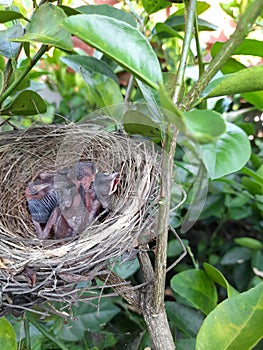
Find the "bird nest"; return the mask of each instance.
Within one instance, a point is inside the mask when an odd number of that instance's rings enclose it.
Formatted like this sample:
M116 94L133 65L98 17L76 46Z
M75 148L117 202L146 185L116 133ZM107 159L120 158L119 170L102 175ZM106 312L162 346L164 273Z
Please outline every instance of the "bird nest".
M152 146L139 139L131 139L121 133L110 132L88 125L71 125L62 127L51 127L33 128L26 131L16 130L0 134L0 186L1 190L0 205L0 263L1 299L0 313L18 310L31 309L33 305L52 300L70 303L88 296L83 292L91 289L94 278L109 274L116 262L125 260L153 237L159 190L158 184L159 156ZM37 236L28 208L25 192L26 186L42 172L55 172L83 160L92 162L99 172L108 173L119 172L121 179L116 192L111 197L111 206L109 211L79 234L63 240L51 238L41 241Z

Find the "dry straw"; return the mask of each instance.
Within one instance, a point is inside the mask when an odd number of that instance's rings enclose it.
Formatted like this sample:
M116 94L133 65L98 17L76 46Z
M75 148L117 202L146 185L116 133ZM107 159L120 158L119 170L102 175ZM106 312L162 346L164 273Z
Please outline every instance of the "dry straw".
M40 304L44 301L55 300L69 303L87 298L84 292L93 288L91 282L95 276L102 276L109 273L118 259L125 259L143 244L151 239L154 228L159 192L158 182L159 168L159 156L152 146L138 139L131 139L120 133L110 133L90 125L71 125L63 127L45 127L30 129L26 131L14 131L0 134L0 185L1 189L0 206L0 258L1 300L0 313L18 310L31 309L33 305ZM121 181L117 193L112 197L111 210L103 221L97 221L76 237L63 242L50 239L43 241L38 239L27 208L25 189L28 183L43 171L54 172L66 166L72 165L80 160L92 161L99 172L121 172ZM32 284L32 276L36 273L36 282Z

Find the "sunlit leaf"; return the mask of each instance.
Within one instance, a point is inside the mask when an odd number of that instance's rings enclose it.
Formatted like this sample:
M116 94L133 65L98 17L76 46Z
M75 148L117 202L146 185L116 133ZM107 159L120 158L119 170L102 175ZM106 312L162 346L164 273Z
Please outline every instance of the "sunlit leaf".
M142 0L143 6L147 13L150 14L151 14L156 12L160 10L168 7L172 5L171 4L169 1L165 0Z
M217 303L217 294L215 286L211 280L204 271L200 270L188 270L181 272L174 276L171 281L171 288L191 305L196 308L200 309L204 314L208 314L210 312L216 307Z
M80 15L72 16L64 21L63 26L75 35L89 44L99 50L113 59L137 77L156 89L159 88L157 84L162 82L162 76L160 66L157 57L146 38L135 28L124 22L105 16L93 14L95 15Z
M8 107L0 112L0 114L5 115L22 115L24 116L29 115L33 115L46 112L47 106L44 100L35 92L31 90L25 90L20 93Z
M165 22L165 24L179 31L184 31L185 27L185 18L183 15L179 16L175 14L174 14L167 18L167 19ZM208 31L212 30L216 30L219 28L218 27L211 23L202 19L198 18L197 20L198 24L198 28L200 31L204 30Z
M188 130L193 136L195 138L201 143L205 143L210 142L216 139L226 131L226 126L225 122L220 114L216 112L209 110L191 110L193 111L183 113L183 118L186 126Z
M15 25L11 27L10 27L5 30L0 31L0 54L8 58L12 58L16 57L20 49L21 44L19 43L11 42L10 39L13 38L18 38L22 36L24 31L21 25Z
M250 158L251 150L250 144L247 136L245 132L237 126L231 123L226 122L227 128L226 132L219 137L216 141L202 145L201 146L201 156L209 175L213 179L215 179L239 170L243 167Z
M26 32L24 36L14 41L27 42L37 42L45 44L50 45L69 51L73 49L70 33L61 27L61 22L67 17L62 9L49 3L48 3L41 6L35 13L28 26Z
M0 349L9 350L15 350L17 349L16 336L15 332L13 328L6 318L2 317L1 319L0 317Z
M125 22L136 28L137 26L135 19L132 15L124 11L114 7L106 4L101 4L103 5L89 5L77 7L78 8L75 9L84 14L94 14L101 15L114 18L117 20Z
M224 301L215 308L207 317L204 321L197 336L196 346L196 350L209 350L213 349L222 350L248 350L253 348L263 337L262 327L263 313L263 283L260 283L259 285L252 289Z
M261 66L256 66L244 69L232 74L229 74L214 80L206 87L201 96L207 98L225 95L232 95L238 93L243 93L255 91L263 90L263 65L259 65Z
M77 72L80 73L82 68L91 72L97 72L99 73L107 76L114 80L117 84L119 83L116 75L108 65L104 62L95 58L95 57L76 55L73 55L69 56L64 56L59 59L66 64L71 68Z
M211 279L218 284L226 289L229 298L235 295L239 294L237 290L236 292L236 289L232 287L222 273L217 269L213 266L207 263L204 263L204 269Z
M7 10L5 11L0 11L0 23L4 23L10 21L12 21L18 19L26 19L24 20L28 21L28 19L24 17L21 13L16 11Z

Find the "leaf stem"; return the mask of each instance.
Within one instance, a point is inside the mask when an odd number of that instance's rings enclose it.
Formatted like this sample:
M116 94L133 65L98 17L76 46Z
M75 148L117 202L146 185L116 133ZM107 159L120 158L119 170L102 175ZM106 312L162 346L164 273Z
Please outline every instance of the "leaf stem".
M45 52L49 50L49 46L47 45L42 45L38 51L32 59L29 64L22 72L16 80L14 80L12 84L5 90L0 97L0 107L3 102L17 87L23 80L34 66L42 56Z
M188 110L195 104L196 100L198 100L201 93L214 76L233 54L236 49L240 44L246 36L249 30L256 19L260 14L262 10L262 0L254 0L247 9L245 13L241 16L234 33L230 38L223 46L220 51L216 56L211 62L207 70L203 73L199 79L194 85L187 95L183 100L182 106L184 110Z
M189 2L189 6L187 12L187 17L185 33L181 57L177 74L177 79L174 92L173 99L174 104L178 103L179 98L184 84L183 83L186 66L187 59L193 31L195 15L196 5L196 0L190 0Z

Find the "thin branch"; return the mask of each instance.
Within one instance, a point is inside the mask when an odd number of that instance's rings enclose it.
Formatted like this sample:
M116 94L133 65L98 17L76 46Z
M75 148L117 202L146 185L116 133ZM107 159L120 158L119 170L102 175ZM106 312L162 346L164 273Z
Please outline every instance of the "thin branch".
M42 45L41 47L32 59L29 64L22 72L17 79L13 81L13 82L0 97L0 106L6 98L12 93L23 80L42 56L45 52L49 50L49 46L45 45Z
M163 308L164 300L165 281L166 273L167 245L168 236L169 218L170 210L171 188L172 176L174 161L174 154L176 146L177 137L173 137L171 141L169 152L167 154L166 150L163 150L162 167L162 179L161 188L160 203L158 219L157 236L157 244L155 266L154 300L155 312L157 313Z
M184 84L183 83L186 66L187 59L190 45L192 37L194 23L195 15L196 4L196 0L190 0L189 3L189 9L188 7L186 26L181 57L181 58L177 74L177 79L174 92L173 99L174 104L176 104L177 103L181 93L181 90Z
M230 38L223 46L220 51L216 56L211 62L207 70L203 73L198 81L197 81L189 92L187 96L183 99L182 106L184 110L189 110L199 99L201 93L214 76L227 61L234 53L236 49L244 39L249 31L252 25L256 19L260 14L262 10L262 0L254 0L247 9L245 13L241 16L234 33Z

